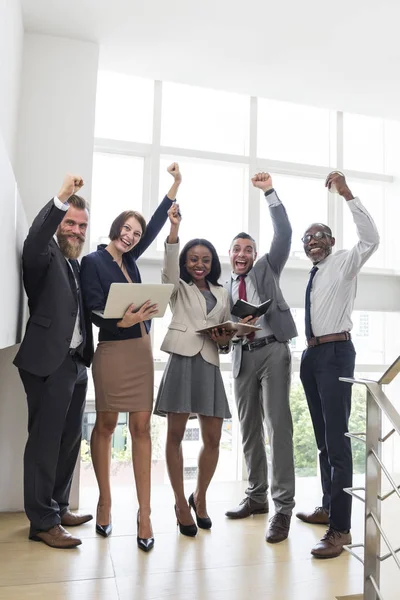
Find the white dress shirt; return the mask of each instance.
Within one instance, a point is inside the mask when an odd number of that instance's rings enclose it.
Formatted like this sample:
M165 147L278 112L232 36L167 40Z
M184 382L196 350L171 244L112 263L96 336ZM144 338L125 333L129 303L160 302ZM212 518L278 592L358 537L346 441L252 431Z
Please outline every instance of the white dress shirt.
M310 298L311 302L311 323L314 336L321 336L335 333L351 331L353 323L351 319L357 287L357 276L362 267L379 246L379 234L372 218L358 198L345 202L352 213L359 240L357 244L350 250L340 250L330 255L316 265L318 268L313 281Z
M258 305L262 303L256 289L252 281L248 276L245 279L247 301L254 305ZM239 298L239 293L240 275L233 272L231 273L232 281L232 295L233 305ZM266 323L266 319L259 319L256 324L262 326L262 329L256 332L255 339L266 337L273 334L272 330ZM281 202L274 191L267 195L266 199L270 207L279 205ZM242 342L247 344L247 338Z
M70 346L71 349L74 349L81 345L83 341L83 338L80 326L80 317L79 304L78 302L77 314ZM69 206L68 202L63 203L56 197L54 197L54 202L55 206L61 210L66 211L68 210ZM74 277L78 293L79 293L79 285L76 279L75 274L71 265L68 259L64 257ZM56 234L53 236L58 246L58 240Z

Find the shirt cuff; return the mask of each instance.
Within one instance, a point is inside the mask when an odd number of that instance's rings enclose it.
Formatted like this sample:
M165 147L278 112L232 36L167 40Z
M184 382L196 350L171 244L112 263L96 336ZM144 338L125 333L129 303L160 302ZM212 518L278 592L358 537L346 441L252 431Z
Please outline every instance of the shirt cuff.
M277 206L281 204L281 202L277 195L275 190L272 188L271 190L267 190L264 194L268 204L270 207Z
M54 201L54 205L59 209L65 211L67 211L69 207L69 202L63 203L59 200L57 196L55 196L53 200Z

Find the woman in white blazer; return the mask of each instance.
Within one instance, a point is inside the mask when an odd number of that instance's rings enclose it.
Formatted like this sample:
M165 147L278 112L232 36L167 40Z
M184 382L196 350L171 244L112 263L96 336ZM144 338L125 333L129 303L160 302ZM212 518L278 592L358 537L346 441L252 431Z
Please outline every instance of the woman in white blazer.
M223 419L231 417L219 365L219 351L228 352L231 334L215 329L212 336L196 333L196 330L213 325L217 326L230 318L229 294L218 282L221 272L220 262L214 246L206 240L196 239L187 243L180 254L178 236L180 221L179 207L175 204L168 211L171 227L165 246L164 265L162 275L162 282L175 284L170 303L173 316L161 348L170 355L159 389L155 410L157 415L167 415L168 423L166 458L170 480L175 496L175 510L180 533L194 537L198 531L189 509L194 509L198 526L207 530L212 524L206 510L206 492L217 465ZM182 443L187 422L191 415L198 415L203 443L198 462L198 475L196 488L187 501L184 494Z

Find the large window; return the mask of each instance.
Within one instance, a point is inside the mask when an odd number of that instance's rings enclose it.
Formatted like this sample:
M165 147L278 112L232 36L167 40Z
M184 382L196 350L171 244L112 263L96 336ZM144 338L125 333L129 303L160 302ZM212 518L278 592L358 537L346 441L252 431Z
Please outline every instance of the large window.
M249 146L249 131L250 97L184 85L165 83L163 86L161 143L165 146L170 146L241 155L248 154Z
M324 109L265 99L261 98L258 102L259 107L258 114L258 156L274 160L292 162L313 164L327 166L335 163L335 157L331 155L331 148L333 137L331 129L335 125L329 110Z
M293 258L310 260L305 255L301 239L307 227L312 223L316 222L327 223L328 217L328 195L322 179L298 177L272 174L273 184L281 200L284 204L293 230L292 237L291 254ZM271 218L266 200L260 194L261 218L259 251L261 255L268 251L272 240L273 232Z
M181 238L181 245L194 238L206 238L213 243L220 255L227 256L232 238L237 233L243 228L243 223L247 210L248 174L248 168L229 163L217 163L199 159L195 160L178 159L184 180L178 199L183 217L180 234ZM171 185L172 180L166 169L173 159L161 157L160 166L160 189L159 198L161 199ZM157 244L158 250L163 250L165 238L169 228L167 223L162 235L158 237Z
M119 154L95 152L93 162L93 184L92 188L93 208L91 212L91 231L90 235L91 249L95 250L98 243L108 243L108 235L112 221L123 211L131 209L142 210L143 178L143 158ZM107 211L101 208L107 206Z
M172 162L178 160L184 179L178 197L183 217L180 234L182 245L191 238L203 237L215 244L223 266L223 281L229 273L227 254L233 235L246 230L257 239L259 254L267 252L274 234L267 203L260 192L252 187L249 179L256 171L270 171L278 194L285 206L293 229L292 246L283 281L285 296L291 305L299 334L291 343L293 378L291 399L295 429L295 454L297 475L308 475L317 473L317 454L306 402L299 378L300 359L305 346L304 327L304 293L309 263L305 256L301 237L310 222L323 222L331 227L337 240L336 251L357 244L355 224L343 198L328 192L324 186L325 176L333 169L345 170L352 192L359 197L376 222L381 238L380 248L367 263L365 273L384 282L390 276L395 282L400 266L400 255L397 250L398 226L400 219L400 162L400 123L377 118L332 111L325 109L178 84L158 82L107 72L99 74L91 211L91 249L106 241L111 221L123 210L130 208L142 211L147 220L173 183L165 168ZM353 318L353 338L357 352L357 370L366 377L382 372L400 351L393 332L399 330L399 313L372 312L367 298L359 294ZM242 458L238 421L235 407L229 355L222 355L221 368L233 418L224 422L220 461L216 477L221 480L234 479L242 474ZM142 281L160 282L163 246L169 228L168 223L140 262ZM120 471L131 484L129 436L126 417L122 415L114 441L115 477ZM164 458L166 420L156 416L152 423L154 479L160 482L167 481ZM153 320L152 338L155 367L155 397L168 357L160 348L171 317L169 310L164 318ZM197 476L196 458L201 441L197 420L191 420L184 442L185 476L189 479ZM361 430L364 405L363 393L354 391L354 429ZM357 450L355 469L362 470L363 453ZM88 396L88 412L93 411L93 388L91 384ZM89 414L86 421L87 439L94 421ZM82 452L87 463L90 457L87 443ZM118 471L118 460L126 466Z

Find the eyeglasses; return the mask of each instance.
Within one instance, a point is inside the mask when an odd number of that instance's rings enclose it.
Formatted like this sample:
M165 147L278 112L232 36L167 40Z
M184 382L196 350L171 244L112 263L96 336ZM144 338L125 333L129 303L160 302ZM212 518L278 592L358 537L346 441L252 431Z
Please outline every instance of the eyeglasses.
M303 244L307 244L313 239L317 241L327 237L332 237L332 235L326 232L322 231L317 231L316 233L310 234L305 235L301 240Z

